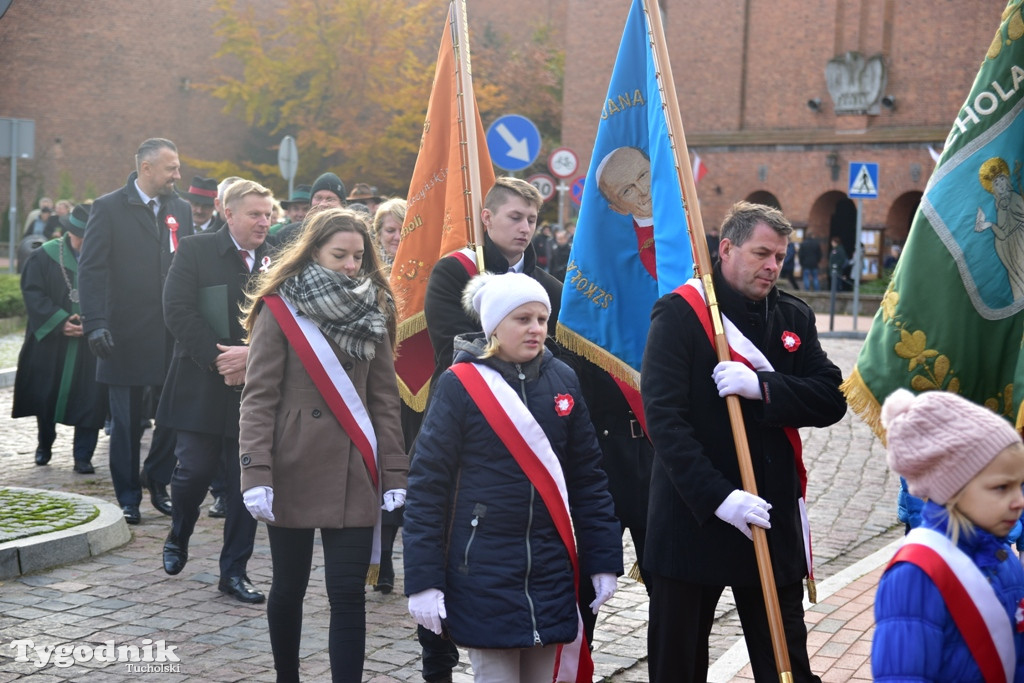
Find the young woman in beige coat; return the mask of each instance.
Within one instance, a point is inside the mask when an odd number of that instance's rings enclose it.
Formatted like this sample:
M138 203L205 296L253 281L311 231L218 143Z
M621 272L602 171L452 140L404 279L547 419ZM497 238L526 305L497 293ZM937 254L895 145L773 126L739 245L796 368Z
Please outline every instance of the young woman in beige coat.
M241 486L246 505L255 518L267 522L274 571L267 614L278 681L298 681L302 604L310 573L315 529L319 528L324 549L326 586L331 607L329 646L333 681L360 681L365 647L365 585L382 507L391 510L404 504L408 462L401 433L399 400L391 341L394 337L395 310L392 296L364 222L346 209L329 209L310 214L298 238L267 265L243 313L250 346L240 417Z

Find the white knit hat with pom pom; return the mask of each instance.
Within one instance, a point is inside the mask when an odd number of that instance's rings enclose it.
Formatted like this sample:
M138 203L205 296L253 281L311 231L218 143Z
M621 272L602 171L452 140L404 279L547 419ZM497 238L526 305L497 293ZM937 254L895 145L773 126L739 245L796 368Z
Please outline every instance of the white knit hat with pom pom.
M527 303L538 302L544 305L550 316L551 306L549 297L543 286L530 276L520 273L499 274L485 273L471 279L464 290L462 302L466 311L479 317L486 337L490 338L498 324L510 313L518 307Z
M889 395L882 406L881 421L887 432L887 461L890 468L907 480L910 493L944 505L1006 447L1021 443L1021 437L1008 421L995 413L956 394L942 391L929 391L916 396L908 390L900 389Z

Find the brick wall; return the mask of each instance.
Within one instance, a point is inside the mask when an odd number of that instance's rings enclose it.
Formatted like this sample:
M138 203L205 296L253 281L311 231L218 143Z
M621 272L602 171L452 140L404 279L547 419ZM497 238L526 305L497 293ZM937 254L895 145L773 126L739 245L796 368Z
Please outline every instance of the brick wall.
M794 223L818 232L828 231L827 216L836 197L845 195L849 161L875 161L880 163L880 199L864 201L864 225L876 228L887 227L898 240L906 212L894 207L901 197L922 191L934 166L926 146L940 147L968 91L997 25L1002 7L980 0L726 0L695 2L663 0L664 23L683 122L691 150L698 150L709 172L697 188L705 226L719 223L729 205L756 192L771 192ZM630 0L569 0L563 137L586 167ZM882 109L878 116L835 116L824 73L826 61L847 51L885 55L889 67L886 91L896 98L895 110ZM833 182L826 158L836 152L841 176ZM823 100L823 110L817 114L806 105L814 97Z

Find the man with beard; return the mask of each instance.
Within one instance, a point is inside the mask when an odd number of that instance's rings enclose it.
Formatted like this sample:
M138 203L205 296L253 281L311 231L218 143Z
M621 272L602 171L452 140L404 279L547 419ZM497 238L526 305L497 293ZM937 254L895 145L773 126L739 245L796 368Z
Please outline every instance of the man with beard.
M96 379L108 387L111 420L110 471L118 502L128 523L139 524L142 489L139 468L145 388L162 386L169 362L171 345L162 312L162 286L180 239L192 233L191 206L175 193L175 182L180 179L180 161L173 141L153 137L141 143L136 155L136 169L123 187L95 200L89 217L79 267L83 329L93 354L98 358ZM163 514L171 514L165 487L173 467L173 447L157 449L156 443L173 443L173 432L163 439L158 425L146 467L152 502ZM155 455L169 452L171 460L151 463Z

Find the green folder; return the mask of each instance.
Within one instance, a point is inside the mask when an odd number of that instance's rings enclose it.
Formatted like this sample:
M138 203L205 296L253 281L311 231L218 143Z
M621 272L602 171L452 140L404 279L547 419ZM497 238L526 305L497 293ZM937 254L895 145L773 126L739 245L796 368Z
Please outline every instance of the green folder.
M218 339L227 340L231 339L229 317L228 293L226 284L210 286L199 288L198 306L199 311Z

